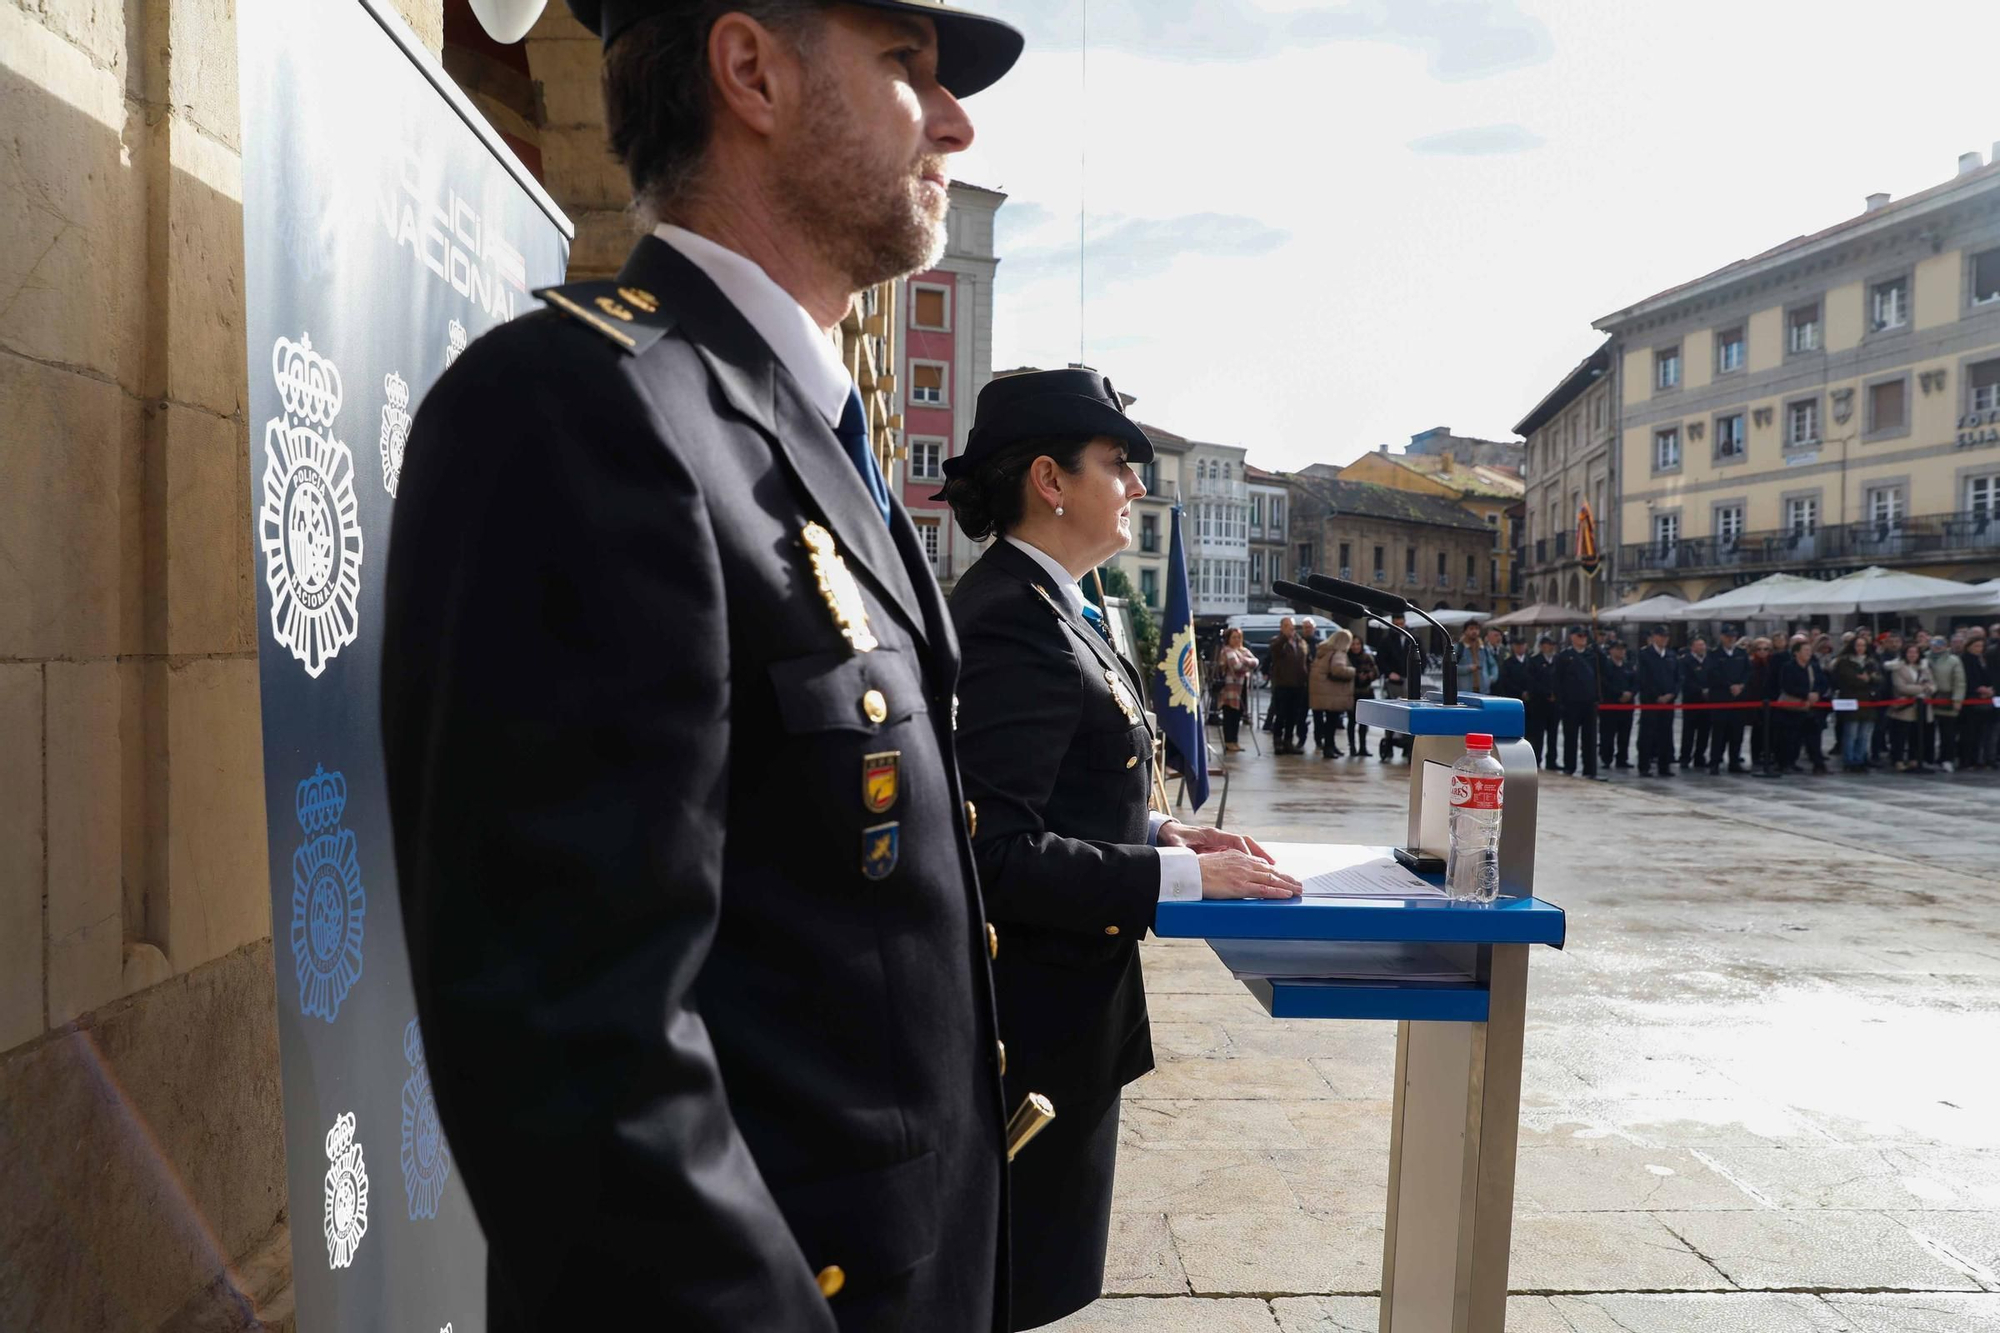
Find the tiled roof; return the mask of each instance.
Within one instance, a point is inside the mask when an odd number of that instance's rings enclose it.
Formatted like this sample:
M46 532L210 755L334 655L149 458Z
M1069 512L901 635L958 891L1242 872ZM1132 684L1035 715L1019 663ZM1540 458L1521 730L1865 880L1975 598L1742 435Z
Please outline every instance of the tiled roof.
M1411 470L1425 475L1464 494L1493 499L1513 499L1525 494L1525 483L1518 475L1508 476L1511 471L1476 465L1470 468L1457 467L1447 456L1409 455L1383 455L1389 460Z
M1326 481L1316 479L1304 485L1307 490L1329 506L1332 514L1453 528L1489 530L1484 520L1449 498L1401 490L1370 482Z

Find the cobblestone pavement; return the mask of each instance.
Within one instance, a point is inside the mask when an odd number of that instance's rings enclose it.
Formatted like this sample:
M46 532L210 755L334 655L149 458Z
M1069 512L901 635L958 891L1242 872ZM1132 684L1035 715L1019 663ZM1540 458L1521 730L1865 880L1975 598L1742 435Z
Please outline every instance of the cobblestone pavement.
M1968 778L1710 778L1704 773L1666 781L1543 779L1537 892L1569 910L1569 948L1537 951L1532 961L1508 1328L1514 1333L1802 1333L2000 1329L2000 887L1993 879L1997 782ZM1159 1069L1126 1089L1107 1295L1057 1330L1327 1333L1376 1329L1394 1033L1389 1023L1273 1022L1199 941L1148 941L1144 954ZM1408 769L1368 760L1258 755L1233 756L1227 827L1269 840L1390 841L1402 827Z

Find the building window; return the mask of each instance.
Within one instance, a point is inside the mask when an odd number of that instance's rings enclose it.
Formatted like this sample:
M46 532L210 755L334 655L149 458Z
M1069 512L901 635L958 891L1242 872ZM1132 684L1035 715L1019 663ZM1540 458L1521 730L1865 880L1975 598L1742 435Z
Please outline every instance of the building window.
M1269 526L1274 534L1282 534L1286 524L1286 502L1284 496L1271 496L1269 507Z
M1790 403L1787 408L1786 447L1802 447L1818 444L1818 399L1804 399Z
M1872 385L1867 389L1867 430L1872 433L1900 429L1907 425L1906 382L1900 378Z
M1467 554L1466 559L1466 583L1469 588L1477 588L1477 555Z
M1601 430L1605 423L1606 395L1600 394L1594 399L1592 411L1592 419L1593 429Z
M1909 282L1905 276L1874 284L1870 289L1871 309L1871 332L1881 332L1905 327L1909 319Z
M1726 543L1732 543L1741 537L1744 530L1744 507L1739 504L1718 506L1714 512L1714 528L1716 536Z
M1727 373L1742 369L1745 363L1746 345L1744 325L1737 325L1719 332L1716 336L1716 366L1718 373Z
M1816 531L1819 506L1818 498L1813 496L1787 498L1785 505L1785 520L1787 529L1795 535L1810 535Z
M1969 386L1970 411L1977 413L2000 409L2000 358L1973 364L1967 368L1967 382Z
M1140 479L1148 494L1155 495L1159 494L1157 460L1150 460L1140 465L1139 472Z
M1261 588L1264 583L1264 552L1260 550L1252 550L1250 554L1249 574L1251 583Z
M2000 248L1977 253L1971 258L1972 303L1978 305L2000 300Z
M1880 529L1893 529L1899 525L1905 509L1904 489L1900 486L1881 486L1868 489L1866 500L1866 507L1870 522Z
M1156 607L1158 603L1159 579L1158 572L1150 567L1140 570L1140 585L1142 598L1149 607Z
M1414 546L1406 547L1405 575L1406 581L1413 583L1417 580L1417 550Z
M1746 421L1743 413L1738 412L1717 417L1714 423L1714 455L1717 460L1723 460L1744 457L1747 449Z
M946 368L942 363L913 361L911 367L910 402L915 405L934 406L943 406L947 404L946 389Z
M1679 427L1673 427L1655 431L1653 468L1656 473L1678 469L1681 464ZM1559 525L1552 521L1552 529Z
M1808 305L1797 307L1787 313L1787 347L1792 354L1816 351L1820 345L1820 305L1816 302Z
M1386 582L1387 574L1384 546L1376 545L1373 549L1373 564L1374 578L1376 582Z
M935 571L939 561L940 539L940 523L934 519L915 519L914 524L928 562Z
M1965 485L1965 510L1973 516L1982 519L1988 519L2000 514L2000 475L1986 475L1967 478Z
M941 465L945 444L941 438L911 437L909 443L909 478L914 481L929 481L938 480L942 478Z
M950 331L950 306L948 289L938 286L912 284L911 288L912 326L920 330Z
M1263 502L1264 498L1262 494L1252 494L1249 500L1249 514L1251 526L1261 532L1263 525Z
M1448 553L1441 551L1437 553L1436 568L1436 576L1440 586L1447 586L1449 582L1448 563Z
M1680 517L1678 513L1658 513L1653 516L1653 540L1656 547L1663 551L1672 549L1677 543L1680 533Z
M1151 514L1142 514L1140 536L1142 553L1157 553L1160 545L1158 516Z
M1657 350L1655 354L1655 388L1661 390L1676 388L1680 382L1680 348L1676 346Z

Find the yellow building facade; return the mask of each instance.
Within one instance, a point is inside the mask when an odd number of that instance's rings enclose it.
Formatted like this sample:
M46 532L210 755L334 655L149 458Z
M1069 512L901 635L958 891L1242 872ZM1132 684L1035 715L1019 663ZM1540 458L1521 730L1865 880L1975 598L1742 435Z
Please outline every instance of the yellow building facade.
M1481 608L1500 615L1516 609L1513 569L1516 552L1506 539L1508 510L1522 501L1525 491L1524 479L1504 469L1479 465L1467 466L1448 455L1397 455L1378 451L1366 454L1341 469L1341 481L1369 482L1408 492L1452 499L1485 522L1494 534L1494 545L1477 587L1466 591L1484 595Z
M2000 290L2000 168L1968 153L1954 179L1898 202L1876 194L1858 216L1659 294L1595 323L1615 340L1619 382L1617 586L1627 598L1672 593L1694 600L1778 571L1826 577L1880 564L1971 582L2000 573Z

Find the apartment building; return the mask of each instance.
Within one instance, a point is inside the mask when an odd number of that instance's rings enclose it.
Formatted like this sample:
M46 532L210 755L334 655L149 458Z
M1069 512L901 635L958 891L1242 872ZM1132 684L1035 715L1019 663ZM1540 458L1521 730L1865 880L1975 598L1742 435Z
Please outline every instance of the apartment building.
M1616 468L1619 419L1615 346L1609 338L1568 373L1514 428L1526 439L1524 504L1513 543L1522 603L1542 601L1578 607L1613 605L1611 590L1618 529ZM1577 515L1587 500L1596 521L1600 561L1594 576L1580 568L1575 549Z
M891 484L900 482L902 498L938 579L948 590L983 549L958 530L944 501L932 499L943 483L942 461L962 449L974 416L978 392L992 377L992 321L994 278L998 262L994 242L995 215L1007 197L1003 193L962 182L951 183L946 252L934 268L897 282L896 323L901 333L902 468Z
M1829 577L1870 565L1904 566L1947 578L1982 579L2000 571L2000 166L1969 152L1952 179L1898 201L1877 193L1852 217L1659 293L1595 322L1614 341L1619 409L1616 495L1619 528L1614 584L1627 596L1668 592L1694 599L1779 570Z
M1143 421L1141 425L1155 446L1155 458L1137 467L1148 494L1133 505L1133 536L1131 544L1111 562L1125 571L1142 600L1156 613L1163 609L1173 506L1182 499L1184 460L1192 446L1189 439ZM1184 533L1192 558L1192 530ZM1192 522L1184 513L1184 525Z
M1292 577L1296 573L1286 567L1287 533L1291 488L1285 475L1246 464L1244 469L1248 500L1248 602L1251 609L1261 609L1272 603L1272 580Z
M1485 600L1480 608L1497 614L1514 609L1514 548L1509 538L1507 512L1524 498L1525 481L1513 466L1465 462L1449 449L1431 453L1390 454L1387 445L1343 467L1341 480L1371 483L1454 501L1483 522L1491 534L1491 549L1481 566L1479 592ZM1516 447L1505 456L1518 458L1521 451ZM1505 442L1471 441L1483 445L1499 445Z
M1485 521L1450 497L1349 479L1351 464L1336 480L1304 472L1291 475L1294 492L1289 531L1290 544L1303 564L1318 572L1384 587L1432 609L1448 607L1489 611L1488 571L1494 548L1494 534Z
M1246 450L1240 447L1192 441L1183 463L1183 479L1192 471L1184 504L1183 524L1190 588L1196 618L1220 618L1247 611L1249 592L1249 490L1246 476Z

